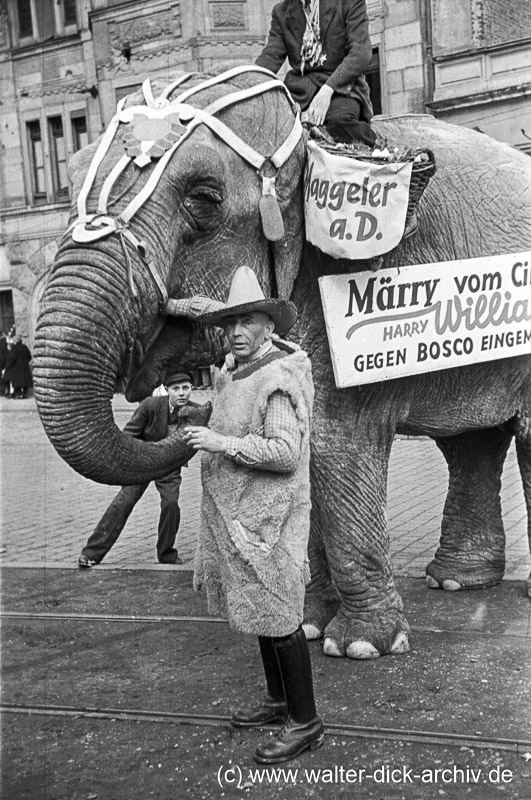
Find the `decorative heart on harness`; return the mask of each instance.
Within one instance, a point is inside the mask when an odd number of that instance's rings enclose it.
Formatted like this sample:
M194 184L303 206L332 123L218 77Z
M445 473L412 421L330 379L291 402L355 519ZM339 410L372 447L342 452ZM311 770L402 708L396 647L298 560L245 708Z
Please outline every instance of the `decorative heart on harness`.
M153 159L159 158L181 138L187 132L187 128L181 123L179 110L174 107L155 108L137 106L120 112L120 122L127 123L122 137L127 155L134 159L136 164L141 167L146 166Z

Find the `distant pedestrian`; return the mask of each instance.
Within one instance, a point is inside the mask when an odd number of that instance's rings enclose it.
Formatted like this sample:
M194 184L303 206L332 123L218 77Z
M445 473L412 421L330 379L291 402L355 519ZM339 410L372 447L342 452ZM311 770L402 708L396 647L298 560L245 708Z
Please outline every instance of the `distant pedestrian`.
M8 396L10 392L10 386L9 381L4 380L3 374L6 366L8 351L9 351L7 338L5 332L2 330L0 337L0 396Z
M192 375L180 369L171 375L165 383L166 394L147 398L141 402L124 429L124 433L143 440L155 442L166 438L170 433L186 424L187 418L183 412L186 407L199 407L199 404L191 402ZM133 509L145 492L149 483L139 485L123 486L103 515L79 556L78 568L90 568L100 563L119 537ZM164 477L154 481L161 498L161 508L158 528L157 555L159 563L178 565L183 563L174 546L180 522L179 496L181 481L181 467Z
M7 353L5 368L3 374L3 380L7 382L11 385L11 389L10 396L16 399L24 399L28 397L28 389L33 386L32 374L30 364L32 357L31 353L28 347L24 344L20 335L16 335L14 343Z

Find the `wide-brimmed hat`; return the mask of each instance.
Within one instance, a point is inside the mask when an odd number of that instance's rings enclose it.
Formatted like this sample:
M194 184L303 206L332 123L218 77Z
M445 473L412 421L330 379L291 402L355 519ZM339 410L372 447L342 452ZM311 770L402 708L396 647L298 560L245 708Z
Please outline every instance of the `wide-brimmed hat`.
M247 266L237 268L233 276L226 304L215 311L207 313L201 317L201 321L216 325L222 326L225 318L250 312L261 312L266 314L273 320L276 332L280 335L287 333L295 323L297 316L297 309L291 301L281 300L273 298L266 298L261 288L256 275L252 269Z

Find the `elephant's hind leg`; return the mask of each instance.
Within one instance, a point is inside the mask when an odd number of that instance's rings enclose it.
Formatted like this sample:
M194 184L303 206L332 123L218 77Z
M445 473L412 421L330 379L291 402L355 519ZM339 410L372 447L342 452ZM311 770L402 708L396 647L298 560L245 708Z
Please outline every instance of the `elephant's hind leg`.
M494 585L502 579L505 568L505 536L501 511L500 491L503 466L512 435L501 428L493 428L435 440L447 462L449 470L449 487L443 514L440 543L434 558L426 567L427 585L431 588L441 588L451 591L468 588L481 588Z
M531 552L531 423L530 414L525 418L518 418L516 426L516 447L519 467L522 481L527 512L528 526L528 537L530 550ZM529 597L531 597L531 572L526 582L526 590Z

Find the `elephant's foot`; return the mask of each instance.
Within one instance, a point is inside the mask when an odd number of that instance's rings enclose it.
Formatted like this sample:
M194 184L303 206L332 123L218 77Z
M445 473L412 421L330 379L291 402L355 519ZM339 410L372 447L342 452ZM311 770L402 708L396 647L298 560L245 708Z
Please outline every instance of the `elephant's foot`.
M405 653L410 650L409 638L410 630L407 620L402 613L395 609L391 609L386 617L382 617L381 612L373 615L365 614L363 620L346 616L341 610L328 625L324 633L324 646L323 650L326 655L334 657L347 657L355 659L373 659L386 654L396 655ZM373 622L368 620L373 616Z
M502 556L498 561L464 566L463 564L452 562L447 559L441 561L436 557L426 568L426 584L429 588L450 591L457 591L467 589L487 588L496 585L502 580L504 573L504 560Z
M531 599L531 572L526 582L526 588L527 594Z

